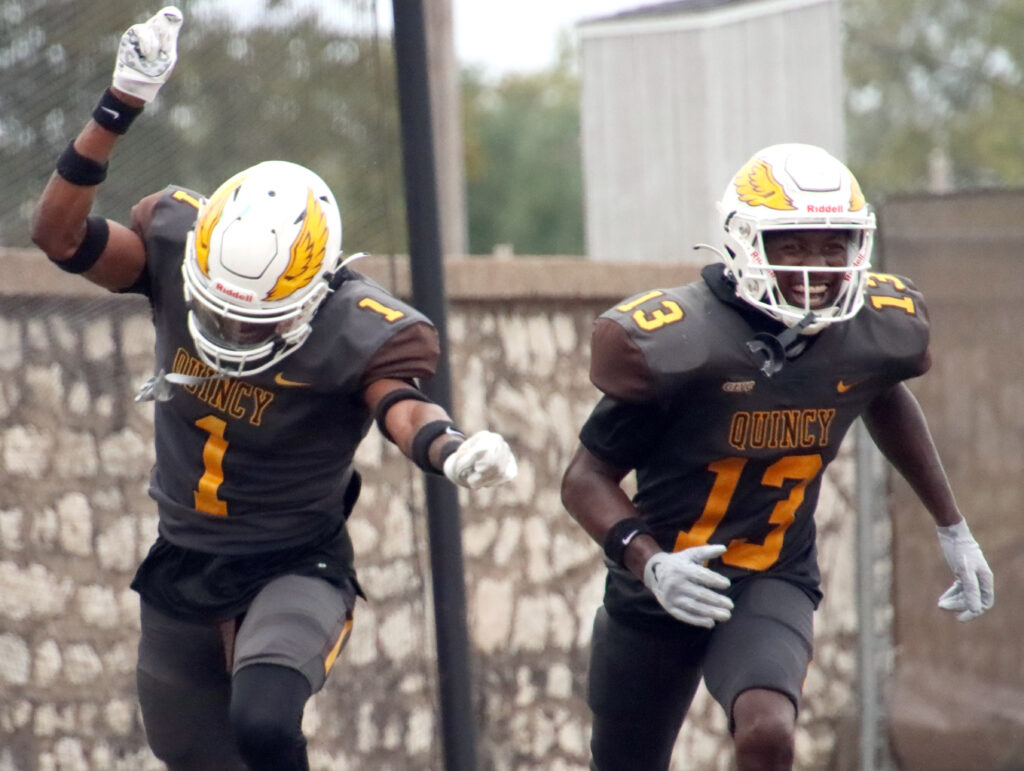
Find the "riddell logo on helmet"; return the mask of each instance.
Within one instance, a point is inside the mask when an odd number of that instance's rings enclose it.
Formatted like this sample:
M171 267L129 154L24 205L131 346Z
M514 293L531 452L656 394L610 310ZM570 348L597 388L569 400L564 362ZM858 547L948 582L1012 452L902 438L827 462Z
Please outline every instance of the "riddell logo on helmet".
M218 280L214 282L213 288L219 293L228 297L245 302L253 302L256 296L251 292L242 290L226 284Z
M806 208L809 213L825 214L836 213L844 213L844 207L840 205L819 205L809 204Z

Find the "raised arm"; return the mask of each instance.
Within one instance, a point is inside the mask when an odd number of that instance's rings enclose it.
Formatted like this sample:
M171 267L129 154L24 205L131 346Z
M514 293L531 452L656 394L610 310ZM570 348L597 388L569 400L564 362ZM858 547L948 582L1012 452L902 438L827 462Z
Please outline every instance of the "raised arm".
M111 87L105 91L90 120L59 158L54 172L36 204L32 222L32 240L60 269L81 275L91 281L110 290L125 289L136 281L145 266L145 249L141 238L127 226L90 214L98 186L106 177L107 165L115 144L167 79L176 61L176 42L183 18L179 9L168 6L144 23L132 26L121 38Z

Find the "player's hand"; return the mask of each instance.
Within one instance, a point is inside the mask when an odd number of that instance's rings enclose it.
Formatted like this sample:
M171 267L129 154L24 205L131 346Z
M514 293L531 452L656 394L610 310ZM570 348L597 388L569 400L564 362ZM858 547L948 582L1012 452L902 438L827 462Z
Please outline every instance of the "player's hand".
M177 59L177 39L183 20L183 13L175 6L166 6L144 23L133 25L121 36L112 84L118 90L148 102L153 100L173 69Z
M955 576L954 584L940 597L938 604L940 608L957 613L959 621L969 621L985 612L994 605L994 577L980 548L970 531L965 520L954 525L937 528L940 545L946 561Z
M643 581L666 611L676 619L700 627L713 628L715 624L729 620L733 606L732 599L721 593L732 584L728 578L705 567L703 563L720 556L726 551L726 545L705 545L692 547L674 553L660 552L652 556L645 565Z
M488 431L480 431L471 436L459 446L457 450L447 457L444 463L444 474L451 481L458 485L473 489L498 485L511 480L516 476L518 470L516 460L511 449L503 437L496 433Z

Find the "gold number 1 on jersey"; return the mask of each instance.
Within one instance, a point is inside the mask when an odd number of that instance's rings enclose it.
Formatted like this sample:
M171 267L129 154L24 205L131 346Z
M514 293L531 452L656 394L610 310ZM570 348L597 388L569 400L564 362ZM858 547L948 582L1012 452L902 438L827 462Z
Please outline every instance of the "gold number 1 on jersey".
M359 308L369 309L383 316L389 322L397 321L405 316L404 312L400 310L390 308L377 301L369 297L363 297L358 304Z
M224 480L223 465L223 458L228 446L224 433L227 425L225 420L209 415L196 421L195 425L209 434L203 450L204 473L200 479L194 494L195 508L204 513L221 516L227 516L227 503L217 497L218 489Z

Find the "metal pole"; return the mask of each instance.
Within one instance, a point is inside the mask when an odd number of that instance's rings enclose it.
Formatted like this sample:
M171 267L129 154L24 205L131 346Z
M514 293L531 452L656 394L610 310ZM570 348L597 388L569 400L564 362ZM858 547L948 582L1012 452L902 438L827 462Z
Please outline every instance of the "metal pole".
M423 0L392 0L395 56L400 113L413 304L434 322L441 339L441 356L436 374L423 388L437 402L451 410L451 377L447 354L446 303L438 210L437 181L433 143ZM446 771L474 771L476 767L475 722L471 696L471 680L460 520L457 489L443 478L427 474L425 482L436 634L443 745Z
M873 536L874 520L881 502L877 491L881 481L877 469L879 464L877 450L863 422L858 420L855 426L856 476L856 567L858 623L858 668L860 720L859 733L859 771L877 771L876 762L878 743L879 702L878 691L878 664L876 654L877 639L875 626L876 598L874 571L876 549Z

